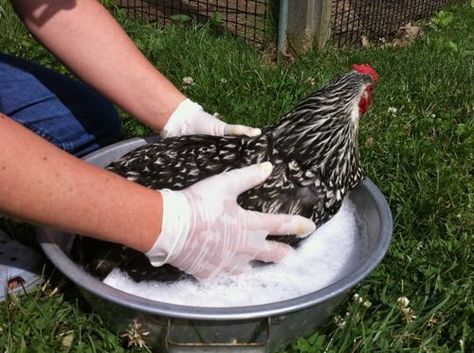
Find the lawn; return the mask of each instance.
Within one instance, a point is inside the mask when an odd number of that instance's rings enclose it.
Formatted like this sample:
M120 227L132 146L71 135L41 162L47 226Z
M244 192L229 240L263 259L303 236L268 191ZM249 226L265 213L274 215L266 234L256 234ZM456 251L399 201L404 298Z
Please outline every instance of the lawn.
M210 112L218 111L227 121L261 126L274 121L305 95L339 73L347 71L352 63L370 63L378 71L380 78L371 110L361 121L360 144L365 173L379 186L389 202L394 218L393 242L381 265L365 280L353 290L349 298L329 321L310 337L302 338L287 348L286 352L424 352L443 353L472 352L474 328L474 182L474 4L449 8L424 25L424 35L410 46L403 48L376 48L357 50L337 50L330 47L323 53L310 52L294 60L272 58L227 35L215 36L211 27L170 28L162 30L134 22L115 8L114 13L148 58L192 99L199 102ZM47 281L38 291L0 304L0 348L7 352L139 352L147 349L129 348L119 334L106 329L101 319L90 310L72 285L49 265L46 270ZM12 12L6 0L0 0L0 48L5 52L31 59L65 72L64 68L26 33ZM4 218L0 226L17 237L31 242L32 228ZM150 134L149 130L123 114L124 138Z

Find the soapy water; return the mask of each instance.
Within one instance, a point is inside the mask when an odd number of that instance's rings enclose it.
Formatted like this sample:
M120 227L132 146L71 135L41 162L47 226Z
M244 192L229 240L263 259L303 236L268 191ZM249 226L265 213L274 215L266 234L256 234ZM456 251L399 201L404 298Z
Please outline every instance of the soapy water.
M302 242L297 249L293 250L280 262L273 264L258 266L246 273L236 276L222 274L212 279L201 282L189 280L184 280L173 283L164 283L153 281L136 283L132 280L122 271L115 269L104 279L104 283L119 290L138 296L157 301L192 306L215 307L245 306L271 303L301 296L324 288L357 269L367 249L367 240L364 234L359 231L355 206L346 198L340 210L334 217L319 228L307 239Z

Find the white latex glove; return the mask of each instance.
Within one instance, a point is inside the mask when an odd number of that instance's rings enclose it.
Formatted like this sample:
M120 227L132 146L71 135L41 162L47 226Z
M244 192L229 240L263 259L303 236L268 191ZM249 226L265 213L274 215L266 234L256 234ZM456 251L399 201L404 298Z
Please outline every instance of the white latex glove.
M229 135L246 135L250 137L261 135L261 130L257 128L253 128L242 125L234 125L228 124L211 115L203 110L202 106L188 99L187 99L180 103L167 122L161 133L161 137L170 137L195 134L202 134L218 136Z
M181 191L162 190L163 200L163 214L162 231L152 248L146 254L153 266L160 266L167 262L199 279L209 278L223 271L234 274L238 274L251 268L250 261L257 260L272 262L281 260L292 247L280 242L266 240L267 235L282 235L295 234L301 237L311 234L315 229L314 223L308 219L300 216L268 214L245 210L238 205L236 201L238 195L262 182L271 174L272 166L270 162L260 164L234 170L207 178Z

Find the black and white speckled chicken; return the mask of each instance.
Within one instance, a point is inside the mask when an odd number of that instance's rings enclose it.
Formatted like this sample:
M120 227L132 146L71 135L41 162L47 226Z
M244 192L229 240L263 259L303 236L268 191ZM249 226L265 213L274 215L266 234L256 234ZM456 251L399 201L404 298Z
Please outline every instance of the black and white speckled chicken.
M108 169L144 186L154 189L168 188L175 190L182 189L204 178L228 170L266 161L271 161L274 167L272 174L264 183L240 195L237 202L245 209L274 213L298 214L312 219L319 226L335 214L340 207L344 196L360 182L363 177L358 146L359 118L368 110L379 75L368 65L353 65L353 70L337 78L304 99L276 123L263 129L261 135L256 137L228 136L220 137L198 135L167 138L138 148L110 165ZM122 263L121 270L127 270L133 279L154 278L150 272L163 270L150 268L146 271L129 271ZM118 258L127 262L129 254L123 253Z

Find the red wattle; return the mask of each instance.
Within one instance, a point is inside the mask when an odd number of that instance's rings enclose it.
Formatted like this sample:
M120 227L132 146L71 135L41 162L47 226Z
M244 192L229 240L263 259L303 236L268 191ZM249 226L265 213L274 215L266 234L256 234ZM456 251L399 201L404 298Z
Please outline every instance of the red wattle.
M359 114L362 115L366 113L368 109L369 105L368 100L364 98L362 98L359 102Z

